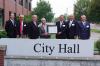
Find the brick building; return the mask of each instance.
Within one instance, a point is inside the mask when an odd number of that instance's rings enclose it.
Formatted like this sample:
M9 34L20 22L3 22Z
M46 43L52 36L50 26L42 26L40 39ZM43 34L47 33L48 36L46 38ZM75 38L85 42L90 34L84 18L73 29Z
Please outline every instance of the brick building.
M14 13L16 17L17 16L21 14L26 15L30 14L31 10L31 1L33 0L0 0L0 26L3 26L4 25L6 20L8 20L11 13Z

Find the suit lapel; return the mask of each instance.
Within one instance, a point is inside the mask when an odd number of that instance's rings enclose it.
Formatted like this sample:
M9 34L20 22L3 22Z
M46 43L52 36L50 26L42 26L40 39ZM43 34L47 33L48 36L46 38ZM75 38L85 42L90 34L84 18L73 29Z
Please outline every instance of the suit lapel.
M58 27L61 28L60 21L58 23Z
M38 27L37 22L35 26L34 22L32 22L32 24L36 29ZM36 25L37 25L37 26L36 27Z
M13 22L10 20L12 26L16 27L16 25L15 21Z

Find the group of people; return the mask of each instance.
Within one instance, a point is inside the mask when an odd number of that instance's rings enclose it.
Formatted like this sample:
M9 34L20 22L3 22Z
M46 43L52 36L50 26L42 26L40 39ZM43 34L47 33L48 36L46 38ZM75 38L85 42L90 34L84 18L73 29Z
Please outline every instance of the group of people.
M75 19L74 15L71 15L69 16L67 21L64 20L64 16L62 14L59 18L59 20L60 21L56 22L58 33L57 31L56 38L61 39L67 39L65 38L70 39L77 39L75 38L82 39L89 39L90 37L90 24L87 20L86 16L84 15L81 16L81 20L79 21L75 20Z
M8 38L25 38L29 37L31 39L36 39L40 37L41 38L50 38L50 35L48 33L46 27L47 29L46 20L47 19L43 18L41 19L42 23L39 27L39 23L36 21L38 20L37 15L33 15L32 17L32 21L30 22L25 22L24 19L24 15L20 15L17 21L16 22L14 14L11 14L10 17L11 18L7 21L5 25L5 29L7 33Z
M47 28L48 26L46 22L46 19L44 18L41 19L41 24L38 23L38 19L37 15L33 15L32 17L32 21L30 22L25 22L24 19L24 15L20 15L19 18L19 20L17 21L13 18L15 18L14 14L11 14L10 17L10 19L6 22L5 29L7 33L8 38L18 38L16 37L22 38L29 37L31 39L45 38L49 38L51 37L49 33L48 32ZM70 15L67 21L65 20L63 15L60 15L59 20L60 21L56 22L57 30L56 39L77 39L75 38L84 39L89 39L90 37L90 24L87 20L85 15L83 15L81 16L81 20L79 21L75 20L74 15Z

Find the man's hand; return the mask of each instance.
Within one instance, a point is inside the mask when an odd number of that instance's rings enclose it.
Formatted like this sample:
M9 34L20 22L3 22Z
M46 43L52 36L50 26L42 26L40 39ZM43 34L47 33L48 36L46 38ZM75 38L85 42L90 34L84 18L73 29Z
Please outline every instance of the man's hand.
M75 39L78 39L78 36L74 36Z
M47 31L45 34L46 35L48 35Z
M58 36L59 35L63 32L58 32Z

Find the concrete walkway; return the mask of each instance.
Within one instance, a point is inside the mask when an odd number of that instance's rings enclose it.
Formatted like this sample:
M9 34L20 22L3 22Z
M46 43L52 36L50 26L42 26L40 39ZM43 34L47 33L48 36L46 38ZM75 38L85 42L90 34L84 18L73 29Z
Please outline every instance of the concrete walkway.
M93 29L97 29L100 30L100 24L91 24L91 28Z
M91 38L89 39L98 40L100 39L100 33L91 32L93 33L91 33Z
M91 34L91 38L90 39L96 40L100 39L100 33L98 33L92 32ZM100 25L95 24L91 24L91 29L95 29L100 30Z

